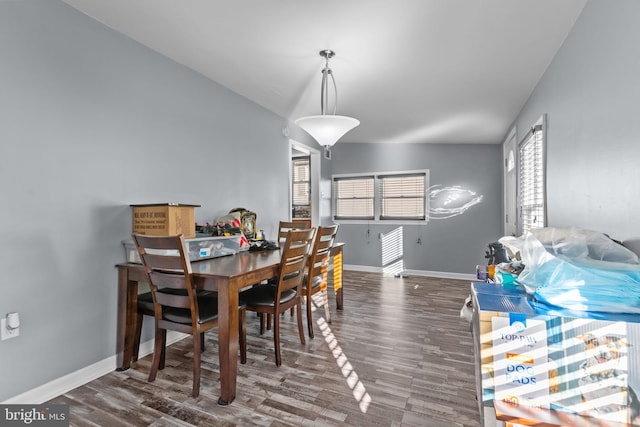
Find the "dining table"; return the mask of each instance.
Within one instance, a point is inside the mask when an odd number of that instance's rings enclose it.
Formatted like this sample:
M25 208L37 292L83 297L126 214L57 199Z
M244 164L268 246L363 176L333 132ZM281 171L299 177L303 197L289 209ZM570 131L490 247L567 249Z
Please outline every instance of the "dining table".
M197 289L218 292L218 346L220 389L219 405L227 405L235 400L238 363L239 338L238 334L239 318L238 314L239 292L244 288L277 276L281 257L280 249L275 250L247 251L221 257L192 261L193 283ZM139 282L147 282L147 277L142 264L128 262L116 265L118 272L118 297L117 318L116 369L122 371L130 368L132 359L137 316L137 306L138 286ZM331 251L333 267L332 283L334 289L337 310L343 310L342 262L344 243L335 243Z

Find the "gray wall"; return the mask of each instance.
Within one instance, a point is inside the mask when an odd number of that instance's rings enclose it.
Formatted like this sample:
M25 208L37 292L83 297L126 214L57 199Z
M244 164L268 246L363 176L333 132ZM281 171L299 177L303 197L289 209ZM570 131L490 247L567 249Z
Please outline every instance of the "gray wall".
M0 317L11 311L19 311L22 322L20 337L0 342L0 402L115 354L117 264L125 259L121 241L131 236L131 203L176 202L202 204L196 211L197 222L211 221L235 207L245 207L258 212L258 226L273 236L279 219L288 217L289 143L281 134L286 121L193 72L116 33L58 1L46 0L0 1L0 193L4 201L0 226L1 244ZM268 174L260 165L269 165ZM295 137L305 143L303 134Z
M640 209L640 69L640 54L638 48L640 36L640 4L637 0L589 0L576 24L534 91L516 122L518 138L522 138L528 129L542 113L547 113L548 131L547 173L548 223L552 226L579 226L604 232L620 240L640 237L638 213Z
M463 144L380 144L338 143L333 149L331 167L334 174L398 171L430 169L430 186L461 187L482 196L482 201L460 215L449 218L433 218L425 225L402 225L404 264L407 270L415 270L475 274L475 264L487 263L484 258L486 245L502 237L502 188L501 145ZM338 240L346 242L348 248L357 248L357 250L345 250L345 264L382 267L382 248L378 235L396 229L398 225L371 224L367 225L341 224L339 231ZM419 237L422 244L416 243Z

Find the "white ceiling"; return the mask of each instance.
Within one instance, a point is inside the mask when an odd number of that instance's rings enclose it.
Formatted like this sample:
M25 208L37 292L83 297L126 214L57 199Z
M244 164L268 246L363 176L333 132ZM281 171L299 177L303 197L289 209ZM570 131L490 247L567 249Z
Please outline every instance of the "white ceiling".
M338 88L337 114L357 117L362 124L342 137L341 142L501 143L510 126L575 22L587 0L269 0L62 0L109 27L229 88L235 92L292 121L301 116L320 114L320 80L324 61L317 52L329 48L337 54L330 62Z

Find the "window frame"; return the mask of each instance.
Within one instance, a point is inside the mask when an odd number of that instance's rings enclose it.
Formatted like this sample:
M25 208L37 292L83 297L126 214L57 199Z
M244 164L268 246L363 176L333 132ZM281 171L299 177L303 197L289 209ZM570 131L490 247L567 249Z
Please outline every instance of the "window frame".
M291 159L292 168L291 177L291 214L293 219L310 219L312 215L311 206L311 155L305 155L303 156L296 156ZM307 194L307 203L296 203L296 192L295 190L297 185L306 186ZM307 177L309 179L296 179L297 176L296 171L298 167L304 167L295 164L301 161L306 161ZM295 208L306 209L308 212L308 216L300 216L296 215L297 209Z
M400 224L407 225L426 224L429 220L429 210L428 201L430 173L429 169L421 169L419 170L397 171L373 172L350 174L335 174L331 176L332 194L332 218L335 223L354 224L368 224L372 223L385 224ZM382 193L382 183L385 178L397 178L414 176L416 175L423 175L424 181L422 190L423 200L423 216L416 218L406 218L393 216L385 218L382 214L382 204L384 200ZM351 179L371 179L373 182L373 215L369 217L353 217L337 216L337 205L340 200L337 187L337 182ZM414 198L417 196L412 195L405 198ZM404 198L401 195L396 198Z
M546 227L547 223L546 154L547 148L546 125L546 118L544 114L530 129L518 145L518 177L517 181L518 189L518 221L517 228L520 236L531 230ZM527 226L527 224L535 224L535 226Z
M332 215L333 221L338 223L347 221L362 222L369 222L375 220L376 206L376 192L375 177L373 174L353 175L349 174L349 175L338 176L334 175L332 177ZM371 200L371 215L355 216L356 215L346 216L338 216L338 204L341 199L338 189L339 182L340 183L356 182L354 181L364 181L365 183L364 187L369 187L366 183L371 180L371 189L363 188L359 191L371 190L371 195L368 194L360 197L345 197L344 200L359 200L366 201Z

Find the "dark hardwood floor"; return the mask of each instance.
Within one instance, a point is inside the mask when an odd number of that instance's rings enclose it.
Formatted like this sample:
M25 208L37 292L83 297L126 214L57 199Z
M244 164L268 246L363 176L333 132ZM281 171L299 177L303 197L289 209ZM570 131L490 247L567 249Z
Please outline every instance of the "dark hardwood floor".
M414 426L443 427L480 425L476 399L472 340L469 324L458 316L469 289L468 281L420 277L396 278L380 274L344 271L344 311L338 312L331 294L332 324L325 323L323 310L315 310L315 338L301 346L297 334L295 320L288 313L283 316L281 329L283 366L275 367L272 331L260 337L258 319L250 313L247 317L248 347L248 363L239 367L236 401L226 407L217 406L219 391L216 333L207 334L207 349L203 354L201 391L198 398L191 398L192 366L188 343L182 340L168 348L167 366L153 383L147 383L151 355L141 359L125 372L112 372L50 401L70 405L71 425L76 426Z

